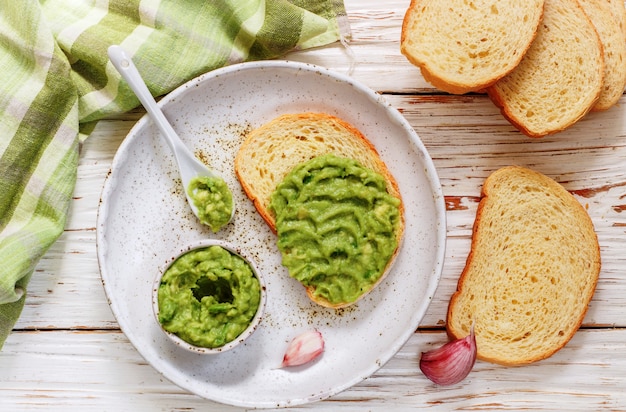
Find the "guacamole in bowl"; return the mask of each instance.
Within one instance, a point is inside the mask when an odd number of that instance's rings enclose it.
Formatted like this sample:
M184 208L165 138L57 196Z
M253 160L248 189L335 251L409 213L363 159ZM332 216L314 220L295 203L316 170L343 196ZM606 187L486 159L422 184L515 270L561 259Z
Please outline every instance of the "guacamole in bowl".
M230 244L217 240L205 240L191 246L167 264L158 276L153 287L153 307L156 318L164 332L177 344L191 351L202 353L217 353L232 349L252 334L259 324L265 305L265 284L252 263Z

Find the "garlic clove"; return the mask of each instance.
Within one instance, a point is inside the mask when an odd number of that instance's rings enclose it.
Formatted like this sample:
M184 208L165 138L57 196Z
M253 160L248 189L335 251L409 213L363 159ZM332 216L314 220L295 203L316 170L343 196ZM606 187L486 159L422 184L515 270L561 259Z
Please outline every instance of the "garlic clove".
M473 325L471 326L469 335L464 338L449 342L437 349L422 353L419 366L424 375L436 384L443 385L452 385L461 381L468 375L476 361L477 353L477 348Z
M321 332L313 330L315 331L308 331L294 338L288 346L281 365L280 368L302 365L311 361L321 355L324 350L324 342Z

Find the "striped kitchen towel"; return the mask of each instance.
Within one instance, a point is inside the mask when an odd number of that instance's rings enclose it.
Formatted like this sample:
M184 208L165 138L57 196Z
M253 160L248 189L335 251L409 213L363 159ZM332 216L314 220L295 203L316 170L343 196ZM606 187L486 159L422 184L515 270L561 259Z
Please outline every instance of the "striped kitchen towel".
M99 119L137 107L139 103L108 60L106 50L112 44L119 44L131 55L154 96L163 95L185 82L207 71L237 62L275 58L289 51L328 44L345 37L345 10L342 0L10 0L0 0L0 338L0 348L19 317L25 301L27 284L39 260L62 232L75 183L80 142L87 137Z

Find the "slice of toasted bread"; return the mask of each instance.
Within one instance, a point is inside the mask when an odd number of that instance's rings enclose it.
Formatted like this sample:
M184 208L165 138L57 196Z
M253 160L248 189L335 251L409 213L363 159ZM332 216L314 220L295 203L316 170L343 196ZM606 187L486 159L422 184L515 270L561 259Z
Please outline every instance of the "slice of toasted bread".
M533 362L549 357L565 345L581 325L596 286L600 269L600 252L598 242L591 219L580 203L558 183L544 175L521 167L505 167L491 174L485 181L474 225L470 252L456 291L451 297L447 315L447 330L452 339L466 336L474 322L479 359L506 365L519 365Z
M401 200L400 192L396 181L372 144L360 131L348 123L336 117L322 113L300 113L283 115L250 132L239 150L235 159L235 173L246 194L253 202L257 210L271 229L276 233L276 224L275 217L269 206L272 194L277 186L294 167L318 156L331 153L341 157L353 159L363 166L376 172L385 178L388 194ZM388 262L384 272L373 286L363 293L359 299L364 296L383 280L399 251L405 225L404 220L403 204L400 202L400 221L396 228L395 236L398 246ZM309 298L322 306L338 308L347 306L356 302L331 303L323 299L314 297L314 288L306 288Z
M596 30L577 0L546 0L544 7L544 15L535 39L518 66L509 74L487 89L490 98L501 110L504 116L523 133L531 137L540 137L562 131L582 118L595 104L602 90L604 70L604 62L602 46Z
M603 86L599 99L592 108L593 111L601 111L609 109L620 99L626 86L626 35L623 28L619 9L605 0L578 0L595 27L602 43L605 66ZM623 1L621 1L621 11L625 10Z
M536 34L543 11L544 0L478 0L469 2L460 0L412 0L404 18L401 35L401 51L411 63L419 67L424 78L439 89L456 94L483 90L514 69L522 58Z

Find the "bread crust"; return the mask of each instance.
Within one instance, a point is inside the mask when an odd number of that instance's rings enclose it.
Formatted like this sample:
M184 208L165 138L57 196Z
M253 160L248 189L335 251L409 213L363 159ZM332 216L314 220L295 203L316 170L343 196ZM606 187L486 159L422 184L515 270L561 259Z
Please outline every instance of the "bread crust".
M400 220L395 236L398 245L378 281L360 296L357 301L361 299L377 286L387 275L400 250L405 226L404 206L398 184L372 143L356 128L349 123L337 117L324 113L305 112L307 113L284 114L257 128L250 132L241 146L235 158L235 173L244 191L271 230L276 233L275 216L269 208L271 194L276 187L295 166L320 155L333 153L338 156L351 158L382 175L385 179L388 193L401 200L399 208ZM308 287L305 292L311 300L323 306L331 308L342 308L356 303L356 301L333 304L322 298L314 296L314 288Z
M470 327L474 321L479 359L499 364L513 366L531 363L547 358L562 348L571 338L581 325L594 292L600 272L600 248L591 220L581 204L559 184L546 176L522 167L512 166L500 169L489 176L484 183L473 229L471 247L465 266L459 278L456 292L452 296L448 305L446 328L451 339L458 339L467 335ZM531 215L534 220L547 218L541 212L557 204L564 213L548 217L545 231L538 231L531 223L526 232L514 233L506 230L505 219L513 221L523 215ZM565 270L554 274L558 259L571 262L570 273ZM519 197L512 192L511 187L528 188L528 192ZM547 270L523 274L522 266ZM493 232L501 233L508 241L503 245L498 242L502 239ZM477 282L484 282L488 285L482 289ZM510 230L520 228L512 224ZM545 345L535 344L546 341Z

